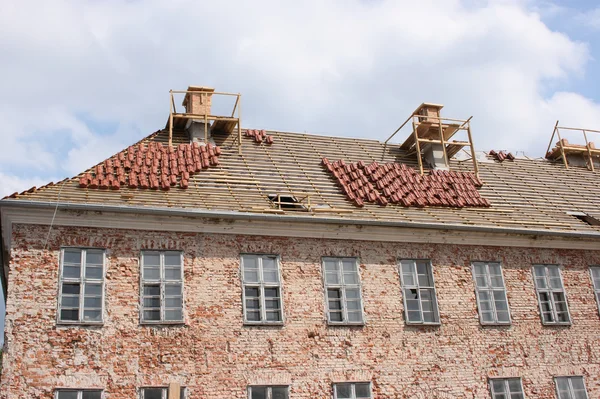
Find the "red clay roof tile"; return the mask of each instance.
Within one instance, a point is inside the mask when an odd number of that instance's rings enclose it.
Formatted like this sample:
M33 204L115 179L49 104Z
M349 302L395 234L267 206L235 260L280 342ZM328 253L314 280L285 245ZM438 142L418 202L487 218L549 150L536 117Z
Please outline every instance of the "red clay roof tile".
M363 206L365 202L376 203L382 206L392 203L398 203L404 206L413 206L422 207L429 206L470 207L490 207L489 202L480 196L477 188L482 186L482 182L472 173L435 170L428 175L422 176L414 169L410 168L403 164L391 163L379 164L375 162L368 165L363 161L355 163L345 163L343 159L333 162L324 157L321 163L325 169L335 177L349 199L359 206Z

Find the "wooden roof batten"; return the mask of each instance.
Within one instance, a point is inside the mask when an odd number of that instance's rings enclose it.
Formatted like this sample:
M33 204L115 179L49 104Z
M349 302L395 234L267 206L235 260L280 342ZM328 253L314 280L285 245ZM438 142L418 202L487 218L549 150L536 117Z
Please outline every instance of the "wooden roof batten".
M169 116L165 129L168 129L169 135L169 140L168 145L172 145L173 129L184 129L190 120L196 120L204 123L204 130L205 142L208 142L209 132L209 122L213 124L210 125L211 132L223 132L229 134L237 130L237 134L238 154L242 155L241 139L242 135L241 130L241 93L216 92L214 88L199 86L189 86L187 90L170 90ZM235 101L230 115L212 115L211 108L213 96L220 97L235 97ZM175 95L180 95L185 94L182 104L185 108L185 112L178 112L175 103Z
M471 154L476 154L472 138L470 123L472 116L465 120L441 117L442 104L422 103L404 122L400 127L396 129L384 143L384 154L391 139L412 120L412 132L403 143L400 148L409 154L416 153L420 174L424 175L423 156L423 152L428 146L439 144L442 149L446 168L450 169L450 164L449 160L460 151L463 147L470 147ZM467 140L463 141L449 140L460 131L467 131ZM475 174L479 177L479 169L476 157L473 155L471 157Z
M557 119L546 153L546 158L552 160L557 160L562 159L564 165L568 170L569 166L568 155L573 154L580 155L585 158L589 169L595 172L594 159L600 160L600 149L596 149L594 142L588 140L588 133L597 134L600 139L600 131L591 129L567 127L559 126L559 122ZM561 137L560 129L568 131L573 131L582 133L585 143L586 144L573 144L568 142L566 138ZM558 140L554 148L550 149L556 135Z

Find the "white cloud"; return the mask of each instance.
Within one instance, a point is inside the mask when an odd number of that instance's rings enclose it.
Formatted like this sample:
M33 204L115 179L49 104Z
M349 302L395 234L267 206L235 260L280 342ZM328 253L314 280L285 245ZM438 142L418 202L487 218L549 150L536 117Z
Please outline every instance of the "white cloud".
M4 123L0 138L4 150L0 154L0 183L12 177L15 165L31 174L72 175L163 126L168 112L168 90L185 88L189 84L212 85L221 90L243 93L243 126L385 139L423 101L445 103L445 116L466 118L472 114L476 147L526 150L533 155L541 155L557 118L576 125L600 126L597 102L559 89L574 79L584 79L589 47L549 29L526 1L479 2L475 1L322 1L314 0L293 3L268 0L259 2L123 1L42 2L30 0L7 4L0 15L0 50L4 56L0 73L11 78L0 81L0 117ZM96 121L115 121L117 132L99 134L98 128L80 115Z

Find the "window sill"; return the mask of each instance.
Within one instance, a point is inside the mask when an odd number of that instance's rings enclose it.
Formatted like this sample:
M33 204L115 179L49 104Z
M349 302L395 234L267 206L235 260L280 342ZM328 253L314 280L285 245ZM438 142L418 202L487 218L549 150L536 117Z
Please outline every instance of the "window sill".
M89 322L69 321L57 321L56 324L58 326L64 326L62 327L71 326L91 326L102 327L104 324L104 322Z
M141 321L140 324L142 326L184 326L186 325L185 321Z
M271 326L276 327L280 327L284 325L285 324L283 321L279 322L258 322L248 321L244 321L243 324L245 326L264 326L268 327Z
M554 326L564 327L568 327L572 326L572 323L570 322L542 322L542 325L551 327Z
M512 324L512 322L492 322L484 323L480 322L480 325L484 327L505 326L511 326Z
M427 323L421 322L423 323L415 322L406 322L406 325L409 326L429 326L436 327L441 326L441 322L435 322Z
M366 323L364 322L333 322L329 321L327 322L328 326L338 326L343 327L347 326L354 327L360 327L365 326Z

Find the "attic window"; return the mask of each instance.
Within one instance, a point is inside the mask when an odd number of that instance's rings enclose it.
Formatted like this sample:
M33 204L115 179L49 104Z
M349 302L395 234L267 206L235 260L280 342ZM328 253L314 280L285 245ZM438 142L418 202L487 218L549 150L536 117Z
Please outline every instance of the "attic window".
M600 226L600 220L583 212L567 212L567 214L575 217L591 226Z
M306 206L299 201L298 198L292 195L269 194L268 197L270 201L278 207L278 209L285 210L295 211L302 210L306 210Z

